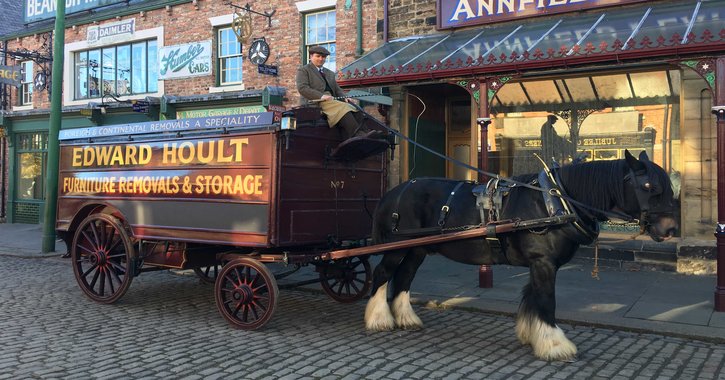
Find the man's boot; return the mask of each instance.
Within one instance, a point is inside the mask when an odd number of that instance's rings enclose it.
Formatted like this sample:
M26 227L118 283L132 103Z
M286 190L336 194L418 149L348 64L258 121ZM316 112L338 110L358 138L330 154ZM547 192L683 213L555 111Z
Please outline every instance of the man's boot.
M343 137L347 139L364 135L363 131L360 128L360 126L356 119L352 114L352 112L348 112L338 121L338 125L342 128L344 132Z

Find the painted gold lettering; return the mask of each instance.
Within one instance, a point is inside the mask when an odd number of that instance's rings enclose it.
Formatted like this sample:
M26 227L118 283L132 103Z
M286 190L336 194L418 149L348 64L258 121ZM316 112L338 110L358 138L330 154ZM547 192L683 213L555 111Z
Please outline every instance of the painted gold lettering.
M465 13L465 19L473 18L475 16L469 3L468 0L459 0L453 15L450 19L450 21L458 21L460 13Z

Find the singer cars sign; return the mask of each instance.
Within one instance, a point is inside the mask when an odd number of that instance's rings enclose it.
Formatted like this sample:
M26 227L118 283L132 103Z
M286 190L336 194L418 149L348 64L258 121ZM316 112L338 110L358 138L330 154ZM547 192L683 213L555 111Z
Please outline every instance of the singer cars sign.
M34 22L54 18L56 13L56 0L24 0L24 19L25 23ZM65 0L65 14L69 14L105 6L117 3L127 2L125 0Z

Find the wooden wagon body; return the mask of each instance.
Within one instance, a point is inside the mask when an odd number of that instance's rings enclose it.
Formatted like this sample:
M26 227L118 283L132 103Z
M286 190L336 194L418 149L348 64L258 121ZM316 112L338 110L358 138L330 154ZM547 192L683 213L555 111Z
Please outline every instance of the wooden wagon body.
M369 286L370 269L366 259L334 261L319 254L346 245L364 244L370 233L372 213L386 186L386 161L381 154L351 163L330 159L330 151L342 141L339 131L316 117L298 121L270 112L261 114L238 115L85 128L61 131L58 201L56 228L69 247L77 280L85 294L96 302L113 303L124 294L132 278L145 271L171 268L195 270L204 281L215 282L219 293L226 293L224 285L215 280L227 269L236 281L264 284L265 289L235 288L233 297L250 297L244 309L258 316L237 316L233 309L224 316L239 328L255 328L265 324L276 303L276 281L263 262L281 262L299 265L316 264L325 289L339 300L346 302L362 297ZM340 276L348 276L346 281L337 290ZM265 293L264 302L254 298ZM237 273L242 267L249 273Z

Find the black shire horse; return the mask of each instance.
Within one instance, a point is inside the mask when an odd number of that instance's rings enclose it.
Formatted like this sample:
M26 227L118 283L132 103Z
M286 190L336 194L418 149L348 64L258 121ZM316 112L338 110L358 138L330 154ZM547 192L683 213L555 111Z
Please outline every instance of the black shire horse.
M516 333L522 343L531 345L536 356L546 360L567 360L576 356L577 348L555 323L555 282L557 270L571 259L580 244L591 242L598 234L596 227L590 229L588 237L571 223L532 230L520 230L499 235L501 249L495 249L483 238L474 238L387 252L374 271L371 297L366 307L365 322L367 330L417 329L422 327L422 322L410 306L409 288L418 268L429 253L438 253L450 259L467 264L506 264L530 267L530 282L525 286L516 322ZM594 209L574 205L581 225L596 226L596 222L609 219L603 212L616 211L641 220L644 230L657 242L673 235L678 226L673 214L675 201L668 176L663 169L649 160L644 151L638 159L625 151L625 159L574 164L559 168L560 184L570 198ZM403 240L409 238L393 232L395 224L398 231L412 231L438 226L442 205L451 205L444 228L479 224L481 217L472 193L475 183L465 182L450 196L460 182L446 179L419 179L400 185L388 192L380 202L375 212L372 231L374 244ZM513 187L503 198L499 220L530 220L549 217L542 192L525 187ZM518 176L517 181L533 183L537 174ZM388 284L392 279L392 307L388 305Z

